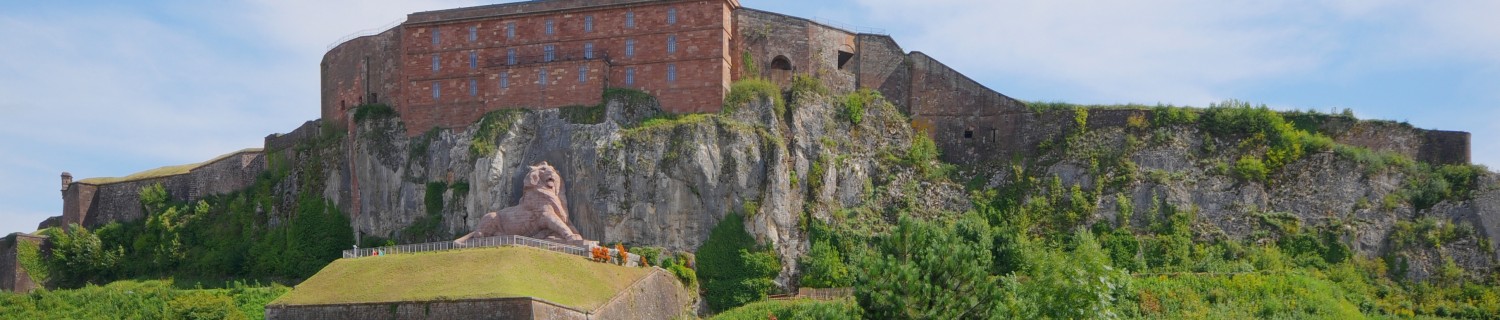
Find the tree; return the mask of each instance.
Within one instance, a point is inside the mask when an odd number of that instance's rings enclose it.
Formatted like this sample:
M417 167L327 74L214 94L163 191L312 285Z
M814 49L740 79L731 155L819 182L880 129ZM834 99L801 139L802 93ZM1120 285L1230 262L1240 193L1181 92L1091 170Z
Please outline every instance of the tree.
M990 253L991 240L988 223L981 218L970 216L950 226L918 221L903 216L890 234L877 238L875 253L862 257L855 288L857 301L866 311L866 317L880 319L947 319L974 318L1001 314L1001 291L990 271L992 260Z
M65 230L49 229L47 235L52 243L51 256L47 259L58 285L64 287L77 287L87 283L98 283L110 277L120 259L123 254L119 248L112 250L104 247L98 237L88 230L77 224L72 224Z
M704 298L712 310L722 311L764 298L777 286L773 279L779 274L781 267L779 259L774 253L757 245L756 241L744 230L742 217L738 214L732 212L712 230L710 236L698 250L698 276L704 291Z

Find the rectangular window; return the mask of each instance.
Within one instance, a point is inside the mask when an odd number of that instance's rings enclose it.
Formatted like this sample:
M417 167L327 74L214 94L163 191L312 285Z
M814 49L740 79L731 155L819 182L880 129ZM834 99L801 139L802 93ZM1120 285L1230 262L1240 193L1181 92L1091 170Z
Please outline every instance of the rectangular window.
M517 60L516 51L514 48L508 48L507 51L507 65L513 65L517 64Z
M587 32L593 32L593 23L594 21L593 16L585 16L584 27L584 31Z
M467 30L469 31L468 40L469 42L473 42L477 40L478 37L477 32L477 26L472 26Z
M626 12L625 19L625 27L628 28L634 28L635 26L635 16L633 12Z
M677 37L674 35L669 35L667 39L667 53L675 53L677 46Z
M627 39L625 42L626 46L625 51L625 55L628 59L628 57L633 57L635 50L635 40L631 39Z
M674 25L677 21L677 9L675 8L669 8L667 18L667 24L670 25Z
M545 21L545 31L546 35L552 35L555 33L554 24L554 20L552 19L548 19L546 20Z
M675 64L667 64L667 82L675 82L677 78L677 69Z
M586 83L587 79L588 67L586 66L581 66L578 71L578 82L581 83Z
M584 55L585 59L593 59L594 57L594 48L593 43L585 43L584 46Z
M431 41L432 45L436 46L440 44L440 33L439 29L435 28L433 28L431 35Z
M469 79L469 95L472 96L477 96L477 80L475 79Z
M436 54L435 53L432 57L432 63L431 70L435 72L440 70L440 56Z
M473 69L477 68L477 61L478 63L477 56L477 52L472 50L469 54L469 65L471 69Z
M512 39L516 37L516 23L514 22L507 22L506 27L506 32L507 38Z
M509 86L509 78L510 80L509 72L499 73L499 85L501 89L507 89Z
M544 48L544 61L549 62L554 61L555 57L555 45L545 45Z
M547 70L543 69L544 70L539 70L538 77L539 81L539 85L543 88L547 86L548 79Z
M625 85L630 86L634 85L635 75L635 67L630 67L625 69Z
M432 96L435 101L441 97L441 84L438 82L433 82L431 87L432 89Z

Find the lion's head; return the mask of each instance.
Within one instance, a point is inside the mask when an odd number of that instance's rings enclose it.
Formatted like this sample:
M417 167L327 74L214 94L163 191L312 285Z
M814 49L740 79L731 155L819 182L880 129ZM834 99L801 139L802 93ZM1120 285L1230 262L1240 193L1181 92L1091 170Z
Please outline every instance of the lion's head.
M563 182L561 177L553 166L549 166L551 165L544 161L536 165L530 166L530 171L525 178L524 185L525 189L537 189L554 193L562 191Z

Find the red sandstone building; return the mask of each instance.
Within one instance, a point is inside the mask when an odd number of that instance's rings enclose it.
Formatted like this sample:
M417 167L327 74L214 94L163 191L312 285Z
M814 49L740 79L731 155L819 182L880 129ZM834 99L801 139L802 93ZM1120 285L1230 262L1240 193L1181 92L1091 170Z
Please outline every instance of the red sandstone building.
M358 38L339 45L328 53L323 62L324 119L344 123L351 108L363 103L386 103L397 109L410 132L419 132L435 126L448 128L469 125L488 111L506 108L546 108L598 104L605 88L639 89L659 98L664 109L671 112L717 111L730 82L733 14L740 4L734 0L683 1L659 0L547 0L412 13L404 23L381 34Z

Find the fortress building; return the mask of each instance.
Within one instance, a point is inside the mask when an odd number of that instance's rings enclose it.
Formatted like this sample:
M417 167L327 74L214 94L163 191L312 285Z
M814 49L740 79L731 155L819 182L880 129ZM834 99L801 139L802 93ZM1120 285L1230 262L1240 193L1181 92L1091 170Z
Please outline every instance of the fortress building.
M738 1L554 0L534 1L414 13L403 23L379 34L353 39L330 50L322 61L323 118L338 123L346 121L352 107L366 103L383 103L395 107L411 131L419 132L434 127L468 126L488 111L505 108L545 108L599 104L604 88L631 88L646 91L659 98L664 109L671 112L716 112L731 81L734 12L740 8Z

